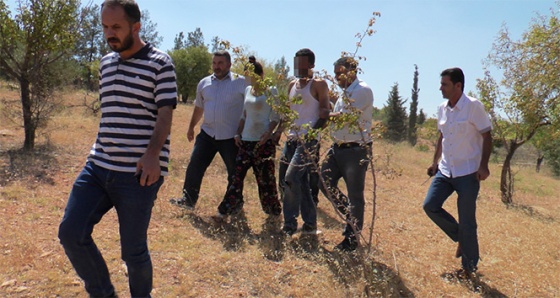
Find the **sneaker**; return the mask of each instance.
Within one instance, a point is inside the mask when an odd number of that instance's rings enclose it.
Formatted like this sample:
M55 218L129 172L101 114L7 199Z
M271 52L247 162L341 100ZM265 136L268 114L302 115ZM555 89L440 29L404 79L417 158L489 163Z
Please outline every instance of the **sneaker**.
M187 201L186 198L176 198L178 199L173 198L169 200L171 204L187 210L192 211L195 209L195 206Z
M303 224L301 231L302 235L314 235L322 233L318 230L317 231L317 226L307 225L309 224Z
M355 251L357 248L358 244L356 239L352 237L345 237L343 241L336 246L335 247L336 250L348 252Z
M289 226L284 226L282 229L282 233L288 236L290 236L294 235L297 229Z

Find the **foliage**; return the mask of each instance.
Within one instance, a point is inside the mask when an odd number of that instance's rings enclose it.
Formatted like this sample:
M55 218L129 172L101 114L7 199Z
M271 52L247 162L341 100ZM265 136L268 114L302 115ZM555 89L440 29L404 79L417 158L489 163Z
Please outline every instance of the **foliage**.
M408 142L413 146L417 143L417 120L418 96L420 90L418 87L418 67L416 64L414 74L412 91L410 107L410 111L408 121Z
M558 128L558 121L560 97L560 54L557 50L560 43L560 21L556 11L548 18L542 17L535 19L519 41L515 41L510 38L507 28L503 27L486 62L487 68L492 64L502 71L503 78L499 82L486 70L485 77L477 81L477 86L480 96L490 115L494 126L494 137L501 140L507 152L501 172L501 185L502 201L507 204L512 203L513 193L513 177L511 169L511 160L516 150L530 140L540 129L551 124Z
M417 124L420 125L422 125L426 120L426 116L427 118L425 111L424 113L423 109L420 109L417 120Z
M172 59L175 66L177 81L178 93L181 97L181 101L186 103L190 100L194 100L198 83L203 78L210 74L212 57L205 46L198 46L196 47L189 47L170 51L169 54Z
M393 142L398 142L403 141L406 137L407 127L406 123L407 119L406 110L404 106L406 100L400 97L398 87L398 83L395 83L392 88L389 94L386 104L384 108L386 107L386 117L383 124L387 127L383 137Z
M50 117L56 102L53 97L54 89L62 83L55 69L56 63L62 63L70 57L70 52L73 48L78 29L78 8L79 2L75 0L62 1L54 0L21 0L13 18L5 2L0 0L0 68L19 83L20 87L23 119L25 133L24 150L34 149L36 130L45 125L46 121Z

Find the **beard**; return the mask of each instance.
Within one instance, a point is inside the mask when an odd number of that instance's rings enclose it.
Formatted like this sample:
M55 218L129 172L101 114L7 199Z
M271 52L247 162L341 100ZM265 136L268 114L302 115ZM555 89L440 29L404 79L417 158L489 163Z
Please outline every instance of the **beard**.
M133 35L129 33L124 39L125 40L121 41L117 38L109 38L107 41L110 48L115 52L119 53L125 51L129 49L133 46L134 40L132 36ZM116 42L120 43L120 47L118 44L112 44L109 42Z

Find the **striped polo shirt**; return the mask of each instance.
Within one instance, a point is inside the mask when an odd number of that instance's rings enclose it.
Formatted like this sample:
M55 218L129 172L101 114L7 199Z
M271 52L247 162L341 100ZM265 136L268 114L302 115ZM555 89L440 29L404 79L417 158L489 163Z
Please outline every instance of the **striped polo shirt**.
M100 78L99 98L101 103L101 117L97 139L90 151L88 160L101 167L111 170L122 172L135 172L137 162L146 151L155 126L159 108L165 106L176 106L177 100L177 87L174 66L170 57L165 53L155 48L151 44L147 44L131 58L125 60L121 59L118 53L112 53L105 56L101 59L99 72ZM159 156L161 172L163 176L167 176L170 148L170 136L168 136Z

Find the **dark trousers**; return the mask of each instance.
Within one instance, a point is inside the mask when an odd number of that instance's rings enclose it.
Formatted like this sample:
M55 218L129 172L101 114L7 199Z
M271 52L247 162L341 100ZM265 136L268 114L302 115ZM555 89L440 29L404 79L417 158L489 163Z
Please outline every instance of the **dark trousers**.
M269 139L265 144L259 146L257 142L244 141L237 155L236 162L235 173L232 182L225 195L223 200L218 209L221 214L229 214L239 212L243 207L243 188L244 180L249 169L252 168L258 185L259 198L263 211L267 214L279 215L281 212L281 206L279 202L275 175L275 165L274 160L276 147Z
M203 177L207 168L211 163L217 153L219 153L225 164L228 176L228 183L226 190L231 186L232 178L235 172L235 162L238 151L238 149L233 138L224 140L216 140L202 130L197 136L189 164L187 167L185 177L183 189L183 196L187 201L189 205L194 207L198 199Z
M365 179L369 163L369 159L372 152L371 145L347 147L335 145L329 149L321 168L321 173L327 187L321 187L322 192L328 197L327 189L331 194L339 211L346 217L347 224L343 234L347 237L355 236L354 229L358 232L362 231L364 219L364 211L365 201L364 197ZM338 183L341 178L344 180L349 194L345 195L338 187Z
M95 226L110 209L115 208L118 218L121 248L121 257L127 264L130 291L131 297L149 297L152 289L152 264L147 244L147 231L150 221L152 209L159 189L163 182L163 177L157 182L149 186L141 186L132 173L118 172L105 169L88 162L77 178L71 191L62 221L59 228L58 236L65 252L77 273L84 281L86 290L91 297L106 297L114 293L114 288L111 282L107 266L91 235Z
M465 270L475 271L479 259L479 249L477 235L476 206L476 200L479 192L480 184L475 173L464 176L451 178L445 176L438 171L431 184L425 199L423 207L425 212L434 223L451 239L460 244L462 252L462 265ZM445 202L454 191L458 193L457 206L459 219L458 221L442 207Z

